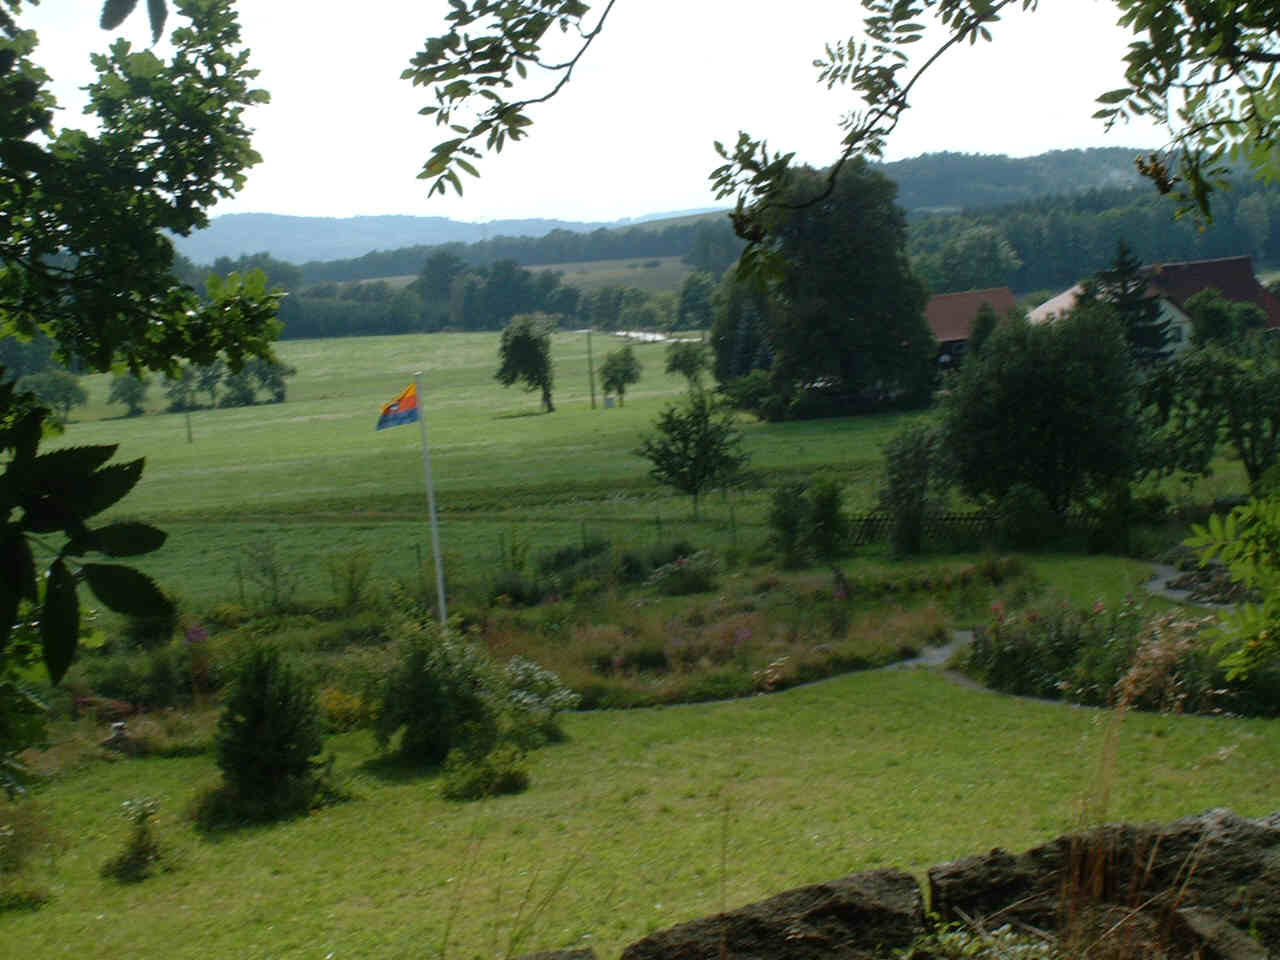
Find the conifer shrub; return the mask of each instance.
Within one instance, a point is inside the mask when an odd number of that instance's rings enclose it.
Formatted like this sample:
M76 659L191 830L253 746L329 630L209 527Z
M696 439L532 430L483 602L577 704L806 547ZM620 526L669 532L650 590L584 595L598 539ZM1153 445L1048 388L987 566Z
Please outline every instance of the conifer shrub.
M273 648L257 646L248 651L235 674L232 691L218 725L215 741L215 756L225 782L200 801L196 816L203 826L215 826L230 821L263 821L285 817L305 811L319 800L333 793L316 760L323 749L321 718L312 688Z

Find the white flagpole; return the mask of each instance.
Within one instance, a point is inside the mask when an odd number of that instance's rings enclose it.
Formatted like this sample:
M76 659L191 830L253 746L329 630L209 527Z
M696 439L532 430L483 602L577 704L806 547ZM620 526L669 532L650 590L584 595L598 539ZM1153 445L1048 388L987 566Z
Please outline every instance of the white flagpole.
M447 625L447 612L437 517L426 421L426 411L421 383L422 371L416 371L415 376L415 386L418 400L419 420L421 430L424 470L430 519L439 608L442 627Z

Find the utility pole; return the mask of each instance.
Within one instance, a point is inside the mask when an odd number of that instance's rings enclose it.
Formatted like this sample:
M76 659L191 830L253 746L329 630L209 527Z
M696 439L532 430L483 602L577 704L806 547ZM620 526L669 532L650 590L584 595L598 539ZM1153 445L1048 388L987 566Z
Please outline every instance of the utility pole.
M587 330L588 373L591 408L596 410L596 399L594 385L594 373L592 349L591 341L592 327L589 326Z

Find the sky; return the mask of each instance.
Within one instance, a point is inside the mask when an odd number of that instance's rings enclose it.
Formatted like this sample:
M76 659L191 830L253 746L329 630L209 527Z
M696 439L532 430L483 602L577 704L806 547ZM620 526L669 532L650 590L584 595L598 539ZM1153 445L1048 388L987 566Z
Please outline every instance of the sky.
M533 108L531 136L480 163L481 180L463 176L464 196L427 197L428 182L416 177L441 132L417 110L431 102L428 91L399 78L425 37L443 33L447 0L240 0L243 39L273 101L246 114L264 162L250 170L244 191L214 208L213 214L256 212L333 217L379 214L438 216L473 222L518 218L606 221L719 205L707 176L718 163L713 141L732 143L743 129L815 166L827 164L839 154L839 120L855 103L847 90L820 87L813 62L829 43L859 34L861 6L849 0L620 0L568 87L552 102ZM1034 15L1016 11L992 29L994 42L954 48L923 78L907 114L887 144L886 160L940 151L1028 156L1055 149L1107 146L1151 148L1166 140L1153 127L1127 126L1108 132L1092 117L1096 95L1121 85L1128 34L1116 25L1117 9L1107 0L1042 0ZM93 78L88 53L105 49L114 37L96 27L102 0L46 0L19 19L42 37L35 59L54 77L53 89L64 108L58 124L85 127L81 87ZM141 9L117 32L139 47L150 45L149 22Z

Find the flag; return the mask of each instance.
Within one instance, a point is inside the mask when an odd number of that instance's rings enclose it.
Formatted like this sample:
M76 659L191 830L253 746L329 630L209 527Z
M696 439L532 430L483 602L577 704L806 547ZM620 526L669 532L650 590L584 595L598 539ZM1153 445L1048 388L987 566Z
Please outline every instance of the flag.
M392 401L383 406L376 426L378 430L414 422L419 420L421 415L418 400L417 385L415 381Z

